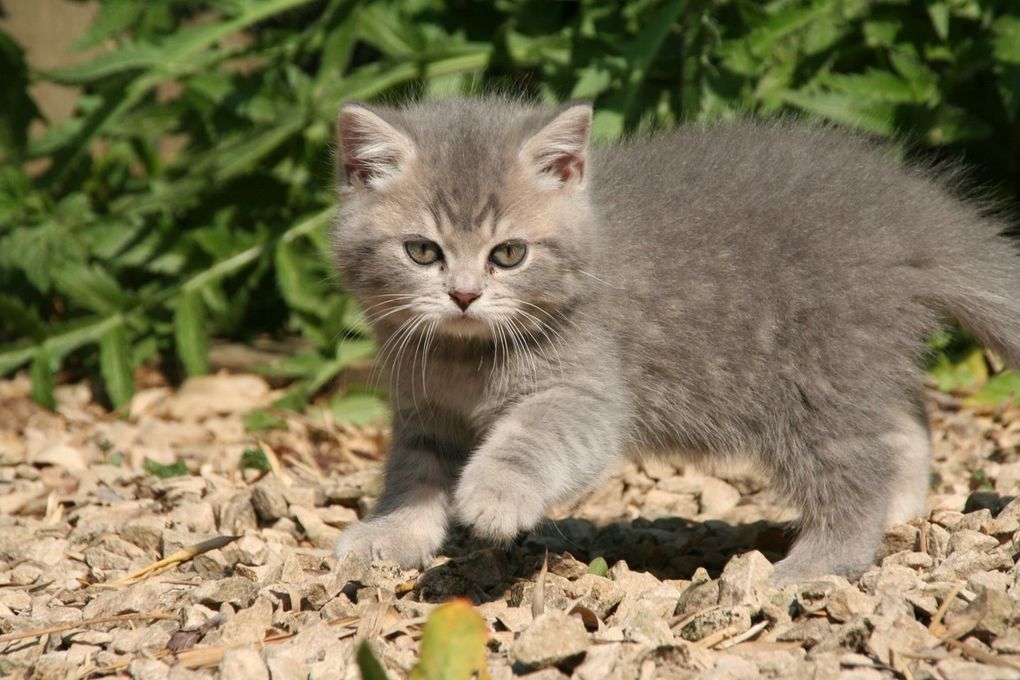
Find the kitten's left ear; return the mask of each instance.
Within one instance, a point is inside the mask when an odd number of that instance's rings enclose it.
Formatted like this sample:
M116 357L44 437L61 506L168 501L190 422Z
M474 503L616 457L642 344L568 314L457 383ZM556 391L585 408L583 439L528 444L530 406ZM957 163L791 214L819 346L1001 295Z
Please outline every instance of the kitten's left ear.
M408 137L369 109L358 104L347 104L341 109L337 123L337 132L339 137L340 155L338 159L339 176L352 186L372 189L382 186L387 180L400 174L414 155L414 146Z
M581 182L584 175L592 118L592 107L587 104L578 104L565 109L548 124L526 142L521 152L521 160L539 175L553 180L560 186Z

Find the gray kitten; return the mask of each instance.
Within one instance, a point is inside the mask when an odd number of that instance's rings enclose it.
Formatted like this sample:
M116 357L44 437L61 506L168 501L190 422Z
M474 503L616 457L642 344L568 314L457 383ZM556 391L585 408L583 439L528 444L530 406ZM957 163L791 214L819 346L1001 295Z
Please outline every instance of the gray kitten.
M855 576L871 563L885 526L923 514L929 473L929 438L920 396L919 356L943 314L955 318L1013 366L1020 366L1020 259L978 208L955 199L931 173L898 168L867 143L836 130L777 123L729 124L634 140L605 149L588 149L591 107L579 104L554 111L511 101L487 100L423 104L400 109L345 105L339 116L341 208L335 228L335 247L343 278L367 311L391 379L394 433L383 492L371 517L344 532L336 551L426 565L441 546L451 520L462 522L482 537L504 542L536 526L550 506L575 501L591 490L625 457L641 451L704 461L746 456L764 468L802 513L800 536L775 573L779 582L832 573Z

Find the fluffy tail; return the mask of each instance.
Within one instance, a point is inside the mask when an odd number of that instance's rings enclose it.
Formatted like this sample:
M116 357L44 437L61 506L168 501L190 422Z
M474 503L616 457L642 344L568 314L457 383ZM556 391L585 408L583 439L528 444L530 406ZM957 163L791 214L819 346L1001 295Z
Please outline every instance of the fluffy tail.
M1014 369L1020 370L1020 257L1013 245L1003 238L981 239L980 247L971 250L967 256L941 272L931 291L923 296L927 304L956 320L962 327L971 333L986 347L992 350Z

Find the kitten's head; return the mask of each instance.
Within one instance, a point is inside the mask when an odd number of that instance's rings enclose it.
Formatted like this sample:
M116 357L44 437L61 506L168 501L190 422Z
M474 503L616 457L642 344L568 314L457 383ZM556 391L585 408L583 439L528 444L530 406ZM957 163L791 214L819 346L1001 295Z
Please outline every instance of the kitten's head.
M588 105L575 105L554 112L513 102L492 100L424 105L403 109L371 109L358 104L344 106L339 115L338 181L342 204L333 236L341 272L373 323L394 326L417 321L446 335L488 337L501 333L532 332L558 318L584 290L582 271L592 249L585 165L592 112Z

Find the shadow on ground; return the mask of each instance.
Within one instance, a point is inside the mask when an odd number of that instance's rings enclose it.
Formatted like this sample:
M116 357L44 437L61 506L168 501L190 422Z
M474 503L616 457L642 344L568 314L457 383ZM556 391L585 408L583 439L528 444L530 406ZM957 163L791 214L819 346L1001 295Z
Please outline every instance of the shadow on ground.
M548 549L551 571L555 573L559 562L577 563L560 559L568 555L585 563L602 556L610 566L623 559L632 570L650 572L661 580L690 579L698 568L704 568L715 579L732 556L756 549L775 563L785 555L796 532L790 524L763 521L736 525L714 520L699 522L678 518L642 519L599 526L587 520L573 518L547 522L506 549L486 545L471 539L466 530L457 528L442 552L453 559L424 572L418 583L420 598L426 601L441 601L456 596L466 596L478 603L491 601L505 596L515 583L534 578Z

